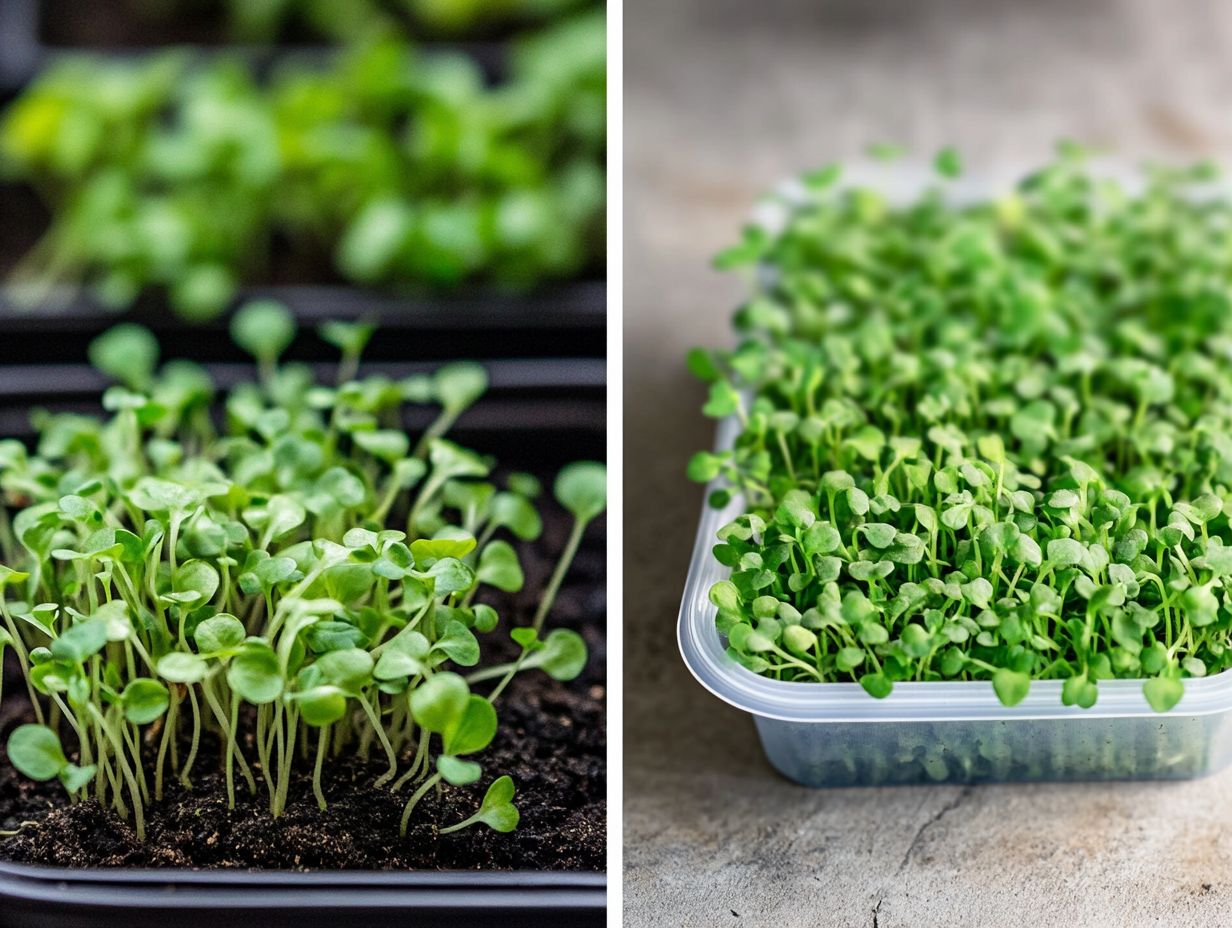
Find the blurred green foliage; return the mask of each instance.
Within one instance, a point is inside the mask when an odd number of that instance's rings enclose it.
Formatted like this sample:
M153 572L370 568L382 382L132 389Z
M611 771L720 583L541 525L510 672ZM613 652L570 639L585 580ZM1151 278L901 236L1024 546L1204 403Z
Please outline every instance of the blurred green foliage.
M588 7L602 6L594 0L345 0L137 0L131 0L132 5L147 21L195 16L224 22L227 34L237 42L274 42L293 36L345 42L363 41L378 33L396 33L415 38L466 38L545 24Z
M74 56L63 60L33 83L0 118L0 174L35 187L52 211L51 226L11 279L17 293L31 302L43 302L58 285L88 285L106 304L125 307L148 287L164 287L175 310L203 319L225 310L240 283L267 277L275 245L303 258L329 253L343 278L364 284L449 286L477 278L516 288L575 275L602 255L605 184L605 25L602 11L595 9L523 39L512 48L506 79L488 86L476 62L463 54L428 51L388 38L356 46L319 65L285 64L260 83L249 66L226 57L204 62L182 52L135 61ZM309 271L312 280L331 276Z

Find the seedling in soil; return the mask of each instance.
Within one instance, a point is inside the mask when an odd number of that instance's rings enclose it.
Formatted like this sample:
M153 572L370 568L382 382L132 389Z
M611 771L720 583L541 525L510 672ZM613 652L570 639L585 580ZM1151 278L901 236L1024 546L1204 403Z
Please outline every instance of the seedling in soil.
M68 761L62 749L58 735L45 725L25 724L17 728L10 736L7 748L9 759L20 772L34 780L43 781L58 778L70 795L75 795L93 779L97 769L92 765L80 767Z
M557 500L574 518L573 527L565 548L535 615L533 625L536 633L541 629L588 526L606 507L606 470L603 464L596 462L579 462L568 466L560 473L554 485L554 494Z
M219 433L209 415L216 391L202 369L179 361L158 368L155 342L142 330L128 325L100 337L90 352L101 371L123 379L101 398L110 419L40 413L35 452L14 441L0 442L0 490L13 515L0 537L6 567L0 568L0 649L13 648L39 718L13 732L7 748L14 766L35 779L59 778L73 799L92 798L129 817L142 836L145 807L161 798L170 775L189 788L204 765L203 733L216 734L229 806L239 790L265 791L271 816L283 814L296 763L311 763L314 798L326 809L325 770L340 755L377 756L388 765L377 786L412 790L402 827L426 792L483 780L482 753L497 733L497 698L514 673L539 669L562 681L578 676L586 662L586 644L573 630L510 630L525 660L484 669L480 640L498 629L502 617L475 596L484 588L516 592L525 582L513 540L535 540L542 524L526 477L494 481L491 460L447 441L446 428L487 387L482 368L464 362L398 382L379 376L345 379L335 387L314 384L308 369L279 360L296 333L289 314L277 304L261 303L243 308L233 321L235 338L260 364L260 381L238 385L223 400L226 427ZM481 821L504 830L517 820L500 779L479 813L448 830ZM582 527L602 508L601 468L587 463L582 470L587 503L565 494ZM439 417L420 443L401 429L401 412L407 402L439 405ZM331 326L326 334L353 373L370 330ZM561 484L573 487L577 467L562 473ZM549 605L560 583L558 575L543 595ZM471 686L500 677L491 692ZM572 543L561 556L565 568L577 547Z

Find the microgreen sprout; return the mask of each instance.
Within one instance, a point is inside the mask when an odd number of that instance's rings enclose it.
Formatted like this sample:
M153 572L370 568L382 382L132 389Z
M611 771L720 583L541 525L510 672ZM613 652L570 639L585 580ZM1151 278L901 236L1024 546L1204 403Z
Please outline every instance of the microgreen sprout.
M70 795L75 797L95 776L96 768L92 765L79 767L69 762L65 756L58 735L45 725L27 724L17 727L10 736L7 747L8 755L12 763L20 772L34 780L43 781L58 778Z
M606 467L599 462L577 462L564 468L554 483L554 494L558 502L573 516L574 522L568 541L537 610L532 625L536 632L541 630L565 576L577 551L587 527L606 507Z
M512 801L515 791L514 781L509 776L501 776L490 785L477 812L471 817L454 825L441 829L442 834L458 830L480 821L497 832L510 832L516 828L519 820L519 813Z
M260 364L260 382L237 385L224 399L226 429L219 435L210 414L216 393L202 370L178 361L157 368L157 347L147 332L129 325L100 336L90 353L100 370L123 381L104 394L107 421L74 414L39 414L36 451L14 441L0 441L0 490L12 517L0 538L6 567L0 567L0 653L11 648L26 680L37 721L14 730L7 751L16 768L36 780L59 778L73 799L90 797L131 818L141 837L147 805L162 799L169 774L191 789L207 731L217 736L228 806L240 790L265 791L271 816L283 815L298 756L311 765L314 799L326 809L325 768L343 753L381 757L380 788L413 787L402 826L428 791L478 782L486 775L480 757L498 732L496 702L514 673L538 669L562 681L579 675L588 659L583 638L572 630L510 629L521 660L484 669L480 644L502 621L481 590L519 591L525 580L514 541L534 540L542 531L530 477L494 480L491 461L442 437L449 424L480 397L487 383L482 367L462 363L398 382L380 376L348 377L333 388L314 384L308 368L279 360L296 335L293 318L279 305L263 302L244 307L234 319L234 338ZM496 778L479 813L447 830L481 822L503 831L516 825L511 780ZM330 325L322 332L353 376L371 329ZM582 527L602 508L601 474L586 464L584 485L564 497ZM418 454L400 422L406 402L437 405L441 411ZM559 483L573 488L577 467L565 469ZM549 604L561 582L558 575L543 596Z
M688 366L709 385L706 415L737 418L741 431L731 449L698 453L688 467L696 480L722 479L711 504L725 507L737 493L747 510L721 529L714 555L732 574L709 591L731 657L754 672L787 681L857 681L875 698L904 681L987 680L1003 705L1020 703L1035 680L1061 680L1064 704L1092 707L1103 679L1140 678L1147 703L1164 712L1182 700L1183 681L1232 667L1232 413L1230 409L1232 201L1203 187L1215 176L1209 166L1151 170L1139 191L1096 176L1075 146L1067 146L1059 159L996 199L952 204L944 184L963 170L958 153L946 149L935 160L939 184L911 204L889 204L873 189L840 187L837 168L809 175L777 233L755 226L717 260L723 267L758 267L753 294L735 317L741 343L732 351L692 351Z
M271 300L250 301L235 313L230 324L231 335L236 344L254 358L258 362L262 379L268 382L273 375L277 361L289 346L295 335L295 323L288 310L278 302ZM351 357L346 357L348 365L353 364Z

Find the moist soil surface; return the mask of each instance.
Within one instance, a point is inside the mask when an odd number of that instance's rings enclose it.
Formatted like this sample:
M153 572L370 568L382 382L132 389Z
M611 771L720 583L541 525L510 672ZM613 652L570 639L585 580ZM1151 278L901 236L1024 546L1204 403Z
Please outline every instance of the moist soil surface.
M491 747L476 757L485 767L480 784L429 793L416 807L406 839L399 836L399 821L411 787L397 793L372 784L386 769L385 763L343 756L328 764L322 781L329 808L321 812L312 796L309 765L301 763L285 813L275 821L268 813L268 798L259 774L257 795L237 786L236 809L228 810L221 774L211 760L220 755L215 744L205 740L190 792L171 777L163 800L146 809L147 840L139 842L131 825L93 800L70 805L59 783L33 783L16 772L0 750L0 830L17 830L18 834L0 839L0 860L69 867L311 869L477 869L601 871L605 866L606 834L605 615L603 525L596 522L588 534L597 540L582 547L554 608L548 627L572 627L584 635L591 653L581 677L563 684L535 670L522 674L511 683L497 704L500 727ZM510 624L527 624L553 564L547 554L561 549L568 523L554 511L545 515L545 532L539 543L520 546L527 583L521 594L488 598L502 613L502 626L481 639L485 664L511 658L516 651L505 634ZM444 836L437 829L473 815L490 780L507 773L515 780L521 821L514 833L500 834L481 824ZM14 696L0 705L0 735L30 717L29 704ZM18 691L11 676L6 691Z

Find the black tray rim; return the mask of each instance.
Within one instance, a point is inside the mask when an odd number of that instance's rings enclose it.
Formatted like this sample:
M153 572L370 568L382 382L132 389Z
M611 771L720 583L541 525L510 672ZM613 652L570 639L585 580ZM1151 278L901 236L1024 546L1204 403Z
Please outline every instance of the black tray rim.
M94 869L73 872L0 862L0 913L13 906L18 924L150 924L150 918L179 912L192 924L232 924L237 915L277 914L283 918L301 917L315 925L325 916L417 915L439 925L456 924L462 915L468 924L529 924L526 919L564 918L566 924L601 924L607 907L607 877L601 872L509 871L305 872L259 871L228 875L218 871L184 871L171 880L157 870L114 874ZM36 912L40 920L20 917Z
M493 285L478 283L439 292L400 292L347 284L243 285L226 310L217 317L197 322L183 318L152 298L125 311L106 308L81 290L60 302L24 309L13 298L11 285L0 283L0 318L9 324L100 324L125 321L157 322L163 326L194 330L224 324L237 307L252 299L272 299L283 303L301 323L310 324L335 319L353 320L373 317L387 327L427 323L438 329L473 329L476 322L552 328L601 329L607 320L607 277L584 277L546 282L542 286L522 292L506 290Z
M435 888L449 888L464 885L498 889L518 886L590 889L606 887L606 875L600 871L530 870L408 870L404 871L354 870L292 870L132 868L120 867L65 868L0 860L0 879L7 877L29 881L62 884L156 885L228 885L283 887L351 887L396 886Z
M607 366L605 358L575 357L526 357L475 359L488 373L490 385L483 398L493 398L494 394L532 390L573 391L602 391L607 389ZM0 402L15 396L36 396L49 402L66 396L95 395L101 399L103 392L115 382L87 364L64 362L0 365ZM418 361L375 361L361 363L359 377L382 375L393 379L432 372L450 362L443 359ZM235 361L199 362L217 388L226 389L254 380L254 364ZM312 371L316 384L331 384L339 364L326 361L290 361ZM171 355L166 361L183 360L179 355Z

